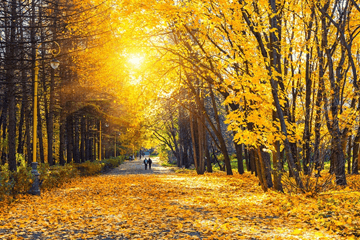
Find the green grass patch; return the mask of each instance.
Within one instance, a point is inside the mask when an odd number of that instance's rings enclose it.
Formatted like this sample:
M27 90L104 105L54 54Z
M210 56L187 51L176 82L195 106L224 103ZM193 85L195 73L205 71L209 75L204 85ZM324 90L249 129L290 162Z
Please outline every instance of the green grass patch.
M173 164L168 162L161 162L161 166L168 167L177 167L177 164Z

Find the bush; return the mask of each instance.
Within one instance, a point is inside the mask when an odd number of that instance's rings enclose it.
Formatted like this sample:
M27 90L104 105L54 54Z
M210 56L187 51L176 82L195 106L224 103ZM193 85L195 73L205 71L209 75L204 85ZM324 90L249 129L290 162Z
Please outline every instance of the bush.
M118 167L119 165L123 163L125 158L122 155L121 157L106 159L103 160L102 163L105 164L104 168L110 168L110 169Z
M31 167L27 167L25 164L23 165L18 166L17 171L13 172L8 169L8 164L3 165L5 166L1 166L0 179L0 200L2 200L6 198L6 196L12 196L21 193L26 193L30 188L33 181L31 174Z
M89 176L98 174L105 170L111 169L116 167L123 163L125 159L124 156L120 156L116 158L105 159L101 162L95 161L88 161L78 164L66 164L63 166L58 165L50 166L47 163L38 165L38 171L40 174L41 189L50 189L54 187L59 187L73 178L80 176ZM27 193L30 189L33 182L31 171L31 167L27 165L23 157L19 154L18 159L18 166L17 171L13 172L8 170L8 163L0 167L0 201L6 200L16 196L18 194L23 193Z
M10 181L10 173L11 173L8 169L8 164L4 164L6 165L1 166L0 177L0 201L6 199L7 196L9 196L14 185L14 181Z
M47 163L43 164L39 164L38 170L40 174L40 179L42 183L41 188L44 189L49 189L53 187L59 187L63 184L68 181L72 178L79 176L80 174L79 170L72 164L65 164L64 166L56 165L50 167Z
M304 175L301 171L300 173L300 177L303 183L304 187L303 189L300 189L297 185L294 178L289 176L289 174L283 174L281 179L283 186L285 192L289 194L305 193L306 195L310 197L314 197L318 195L320 193L328 191L335 188L336 186L334 181L335 177L334 174L324 174L324 176Z
M100 162L96 161L86 161L86 162L78 164L74 164L74 166L79 172L80 176L86 176L95 175L101 172L102 168L102 164Z
M16 172L12 172L10 175L10 181L14 181L12 182L14 183L11 190L11 195L14 195L22 193L27 193L31 187L33 181L31 171L31 167L21 166L19 166Z

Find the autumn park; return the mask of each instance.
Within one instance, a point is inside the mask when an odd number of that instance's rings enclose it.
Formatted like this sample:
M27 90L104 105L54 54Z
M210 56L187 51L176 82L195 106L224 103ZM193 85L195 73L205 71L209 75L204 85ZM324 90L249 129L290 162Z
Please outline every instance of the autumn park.
M214 239L360 239L360 85L357 75L360 71L360 0L146 0L1 0L0 8L0 239Z

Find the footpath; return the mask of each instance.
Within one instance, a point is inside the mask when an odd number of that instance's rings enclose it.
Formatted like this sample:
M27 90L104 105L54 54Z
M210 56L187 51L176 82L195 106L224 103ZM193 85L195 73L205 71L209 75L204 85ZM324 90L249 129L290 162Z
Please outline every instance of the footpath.
M158 157L151 158L152 162L151 168L149 171L149 165L146 171L145 166L143 162L145 158L149 160L149 155L144 155L146 156L141 158L141 159L137 158L134 160L128 160L126 161L118 167L104 174L102 175L104 176L115 175L119 175L140 174L169 174L174 172L173 168L165 167L161 166L160 162Z
M117 168L103 175L76 178L61 187L42 191L40 196L22 195L9 205L0 205L0 239L55 240L59 239L94 240L170 240L177 239L220 240L225 239L230 240L245 239L249 240L298 239L306 240L341 239L352 239L340 232L331 232L314 218L317 214L330 214L329 208L321 211L317 204L322 201L319 206L326 206L327 199L311 199L300 196L291 196L274 192L264 193L257 183L258 179L249 173L241 175L228 176L222 172L200 175L194 172L176 173L170 168L160 166L158 158L153 158L152 170L144 170L143 158L130 161L126 161Z

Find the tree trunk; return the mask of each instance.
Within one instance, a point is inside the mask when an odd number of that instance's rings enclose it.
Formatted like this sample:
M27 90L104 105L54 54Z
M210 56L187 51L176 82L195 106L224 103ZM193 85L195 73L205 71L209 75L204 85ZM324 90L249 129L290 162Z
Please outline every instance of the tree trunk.
M257 171L260 184L264 192L266 192L268 188L267 187L267 183L265 173L265 169L263 161L261 151L259 146L257 149L257 155L255 157L255 162Z
M248 172L252 170L251 169L249 155L248 147L246 146L244 146L245 161L246 165L246 169Z
M209 149L208 142L208 138L206 132L205 133L205 141L204 148L206 160L206 171L209 172L213 172L212 167L210 154Z
M7 58L6 63L6 76L8 92L8 120L9 118L8 125L8 151L9 157L8 155L9 170L16 171L17 167L16 160L16 101L15 71L16 63L15 65L16 49L16 31L18 19L17 12L17 0L12 0L11 3L10 29L10 38L9 47L8 50L10 51L5 53Z
M96 157L95 148L96 150L95 146L96 142L95 144L95 137L90 139L89 140L89 159L90 161L94 161Z
M54 116L55 96L55 86L54 73L54 69L51 68L50 85L50 92L49 109L47 117L47 130L48 150L48 162L50 166L54 165L53 154L53 148L54 128Z
M249 159L251 171L252 175L254 172L256 177L258 175L257 170L256 161L255 163L256 159L255 158L256 154L254 150L255 149L248 149L249 157Z
M195 123L193 122L197 120L194 118L192 113L190 111L190 126L191 132L192 144L194 160L194 164L197 172L199 175L198 171L199 167L198 154L198 148L196 138L197 140L196 135L197 129L197 124L193 124Z
M71 163L73 159L73 141L74 137L73 130L73 117L72 115L68 115L66 119L66 127L67 145L67 163Z
M39 102L41 101L38 101L38 113L37 111L38 117L38 123L37 130L39 142L40 157L41 164L45 162L44 149L43 137L42 130L42 120L40 112L40 106Z
M26 125L25 134L26 142L27 154L26 152L27 157L26 158L29 166L32 161L32 154L31 133L30 129L31 123L31 115L30 110L28 107L25 111L25 127Z
M90 159L90 152L91 154L90 145L90 137L91 135L89 131L90 125L90 119L86 119L85 117L85 127L86 125L84 137L85 139L85 161L91 160Z
M352 155L351 157L352 143L352 135L350 135L348 141L347 159L348 161L348 174L351 174L352 173L351 168L351 163Z
M273 151L273 164L274 168L273 172L274 178L274 186L277 191L282 192L283 192L283 187L281 182L282 172L282 161L280 155L280 143L277 141L276 140L274 148L277 150Z
M80 127L81 135L80 152L80 158L81 162L85 162L86 160L86 125L87 127L86 120L86 119L83 115L81 118L81 129Z
M75 130L74 137L74 155L74 162L76 163L80 163L80 159L79 144L79 129L78 116L75 115L74 118L74 132Z
M6 157L7 149L6 143L7 135L7 126L8 100L8 95L6 91L3 102L1 118L2 130L2 148L1 153L2 151L1 157L1 161L2 165L5 165L7 161L7 155Z
M197 122L198 126L197 125L198 133L198 150L199 158L198 156L199 166L199 170L198 174L204 174L205 170L204 151L204 147L205 141L204 137L205 131L205 127L203 123L205 122L204 116L199 111L200 117L200 118L197 118ZM201 118L201 120L199 119Z
M65 149L65 129L66 131L65 124L66 124L65 122L63 110L61 110L60 121L60 130L59 137L60 141L59 146L59 164L61 165L65 165L64 153Z
M352 174L359 174L358 169L358 163L360 154L359 154L360 136L360 129L359 127L353 143L353 159Z
M234 141L236 152L237 160L238 170L239 174L243 174L244 173L243 160L243 144L239 144L235 142Z
M310 50L309 45L306 45L306 59L305 80L306 84L305 91L305 122L303 140L304 140L303 149L303 157L304 155L303 164L304 175L310 175L310 157L311 151L310 146L311 138L310 140L311 134L310 128L311 126L311 116L310 118L311 104L312 83L311 74L311 64L312 54L311 56L312 51ZM313 21L310 21L308 28L305 34L306 41L309 41L311 37ZM312 6L311 20L314 16L314 10ZM297 170L300 171L300 169Z
M267 185L268 189L269 188L273 187L273 185L271 173L271 158L269 153L267 152L262 151L262 150L264 147L265 146L261 146L260 149L260 151L262 159L262 163L261 167L264 169L262 171L264 172Z
M21 71L21 75L22 97L20 115L19 127L18 128L18 146L17 151L18 153L23 155L24 153L24 143L25 137L24 133L25 121L24 123L26 111L28 108L28 103L27 88L26 84L27 76L26 69L22 67ZM21 53L20 55L20 59L22 59L20 63L23 67L25 64L25 51L24 44L20 44ZM20 26L20 37L21 42L24 42L24 28ZM26 160L26 155L25 158Z

